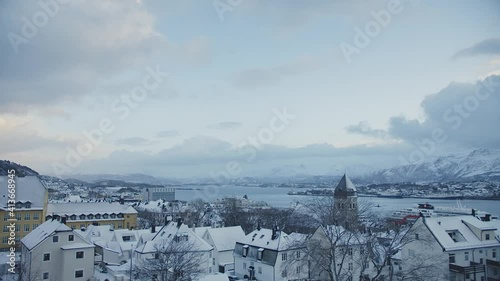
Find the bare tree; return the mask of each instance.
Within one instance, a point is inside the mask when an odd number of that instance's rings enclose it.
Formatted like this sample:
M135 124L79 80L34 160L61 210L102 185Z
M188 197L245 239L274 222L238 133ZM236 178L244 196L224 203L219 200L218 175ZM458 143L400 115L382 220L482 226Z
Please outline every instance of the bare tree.
M195 280L201 274L205 272L202 265L205 260L203 256L207 252L197 251L195 243L192 241L176 241L175 239L169 240L166 239L155 245L155 257L153 258L138 261L135 266L134 273L137 279L142 280L175 281L188 281Z

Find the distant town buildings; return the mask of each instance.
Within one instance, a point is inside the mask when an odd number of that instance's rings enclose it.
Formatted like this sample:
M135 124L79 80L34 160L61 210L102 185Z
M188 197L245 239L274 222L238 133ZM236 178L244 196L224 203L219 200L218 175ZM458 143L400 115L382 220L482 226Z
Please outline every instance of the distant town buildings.
M158 200L173 201L175 200L175 188L167 187L149 187L144 189L142 193L143 195L143 201L154 201Z
M75 231L59 221L53 220L49 220L42 224L23 238L21 241L22 246L21 265L21 281L42 280L64 281L73 280L90 280L94 275L94 245L76 234Z
M120 229L124 228L129 229L133 229L137 227L137 211L131 206L114 202L110 203L106 202L85 202L83 203L54 203L48 204L46 219L49 220L54 218L60 220L66 217L66 224L73 229L78 229L90 226L91 225L111 225L116 229Z
M2 242L0 245L0 249L6 249L10 247L8 243L9 235L9 231L8 226L15 221L16 242L16 246L19 247L19 240L24 237L34 229L44 222L47 208L48 198L48 194L47 187L41 182L39 178L35 176L15 177L15 204L13 213L10 210L8 202L9 199L7 185L8 187L8 176L0 176L0 216L2 218L0 222L2 230Z

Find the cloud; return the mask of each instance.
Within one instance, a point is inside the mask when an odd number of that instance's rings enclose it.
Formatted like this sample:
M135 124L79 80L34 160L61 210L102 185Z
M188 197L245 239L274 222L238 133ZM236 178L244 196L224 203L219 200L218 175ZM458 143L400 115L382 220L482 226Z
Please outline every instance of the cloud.
M166 138L171 137L180 136L180 135L179 131L175 130L165 130L157 133L156 137L159 138Z
M249 68L234 74L231 79L234 86L248 90L254 90L260 88L272 86L288 78L316 70L324 66L325 62L315 57L303 57L291 62L273 67L259 68Z
M222 122L218 123L207 126L209 129L224 130L232 130L240 128L242 125L242 123L238 122Z
M387 132L383 130L374 129L372 128L371 127L367 121L362 121L355 125L351 125L345 128L348 133L354 134L358 134L377 138L386 138L387 136Z
M490 38L477 43L472 46L468 48L463 49L459 51L452 56L452 59L457 59L465 57L477 56L482 55L500 55L500 38Z
M437 93L426 97L421 104L424 114L424 120L410 119L403 116L395 116L389 119L389 129L384 133L370 128L368 124L362 123L348 127L351 133L361 133L373 136L386 134L391 137L410 143L422 142L424 140L434 140L436 132L445 135L445 142L440 144L444 148L448 146L467 148L500 148L500 131L498 127L500 120L500 77L493 75L475 83L452 83Z
M345 167L351 167L352 171L356 168L360 173L377 169L382 167L387 168L397 163L397 156L408 148L401 145L379 146L357 146L342 148L338 148L328 144L316 144L295 148L278 145L263 145L258 148L249 145L241 147L237 147L221 139L204 136L197 136L185 140L180 144L158 152L142 151L116 150L108 156L103 158L85 161L79 168L79 172L90 173L101 172L105 170L110 173L128 173L132 171L163 176L188 177L196 176L210 178L210 174L226 170L228 163L238 163L243 170L236 177L251 176L262 176L268 174L276 168L291 166L306 166L309 173L314 174L338 174L345 171Z
M63 147L67 143L55 138L42 135L37 131L33 129L29 124L30 120L16 120L12 118L0 118L0 131L2 132L0 135L0 155L12 154L20 152L29 152L34 150L48 148Z
M131 138L126 138L120 139L115 142L116 145L135 146L139 146L152 144L151 143L151 141L147 139L140 137L129 137Z
M210 60L211 52L209 38L197 36L177 42L171 40L156 29L156 20L147 8L132 1L108 1L92 0L88 1L74 0L60 6L59 11L26 43L18 46L19 52L16 54L10 40L0 40L0 60L2 64L0 71L0 87L2 91L2 101L0 108L3 112L24 113L42 107L54 107L62 103L76 105L88 96L117 96L124 93L113 89L113 85L131 85L127 91L140 82L146 73L145 67L158 65L168 61L170 65L180 62L190 64L205 63ZM43 9L38 5L26 5L18 1L2 3L0 14L0 34L14 33L23 37L23 17L30 18Z

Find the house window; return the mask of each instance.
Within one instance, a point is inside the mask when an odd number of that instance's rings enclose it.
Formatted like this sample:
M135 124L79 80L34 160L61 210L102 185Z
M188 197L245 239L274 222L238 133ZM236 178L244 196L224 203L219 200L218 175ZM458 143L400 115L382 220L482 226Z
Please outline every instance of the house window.
M455 254L449 254L449 263L455 264L454 263L456 262L455 258Z
M48 272L44 272L43 275L43 280L48 280L49 278L49 273Z
M7 225L4 225L3 228L3 232L9 232Z
M411 249L408 249L408 254L410 257L414 257L415 255L415 251Z
M58 241L58 236L53 236L53 239L52 239L54 243L57 243Z
M3 236L2 238L2 242L3 244L7 244L8 242L8 236Z
M33 230L37 228L38 226L38 224L33 224L32 229Z
M353 263L349 263L348 266L348 270L351 271L353 270Z
M76 259L83 259L84 257L84 253L83 251L79 251L77 252L76 253Z
M43 261L50 261L50 253L45 253L43 256Z
M69 235L68 237L68 241L74 241L74 235Z
M19 232L20 230L20 225L18 224L16 224L15 229L16 232Z
M33 220L39 220L39 214L38 213L34 213L33 216Z
M29 232L30 230L30 225L29 224L25 224L24 226L24 230L25 232Z
M246 245L242 247L244 248L243 249L242 256L245 257L248 255L248 247L250 246Z
M492 257L495 258L496 258L496 249L492 249Z
M124 242L127 242L131 240L131 236L123 236L122 238Z
M282 256L282 261L286 261L287 259L287 253L283 253Z
M21 219L22 218L20 213L19 213L17 214L16 215L16 220L20 221Z
M83 276L83 270L76 270L75 273L75 278L82 278Z
M465 261L469 261L469 252L464 252L465 257Z
M300 251L297 251L296 254L296 258L299 259L300 259L300 255L301 255Z
M353 254L353 248L348 248L348 253L351 257Z
M261 274L262 274L262 267L259 266L258 269L258 273Z
M286 269L282 271L282 277L287 277L287 270Z
M26 213L25 216L25 220L29 221L30 219L30 213Z
M301 268L302 267L298 266L296 268L296 274L300 274L301 270Z
M243 269L246 270L247 268L247 264L245 263L243 263Z
M419 234L415 234L415 240L419 240Z
M9 218L9 213L5 213L4 216L4 221L7 221Z
M485 234L485 240L490 240L490 234Z

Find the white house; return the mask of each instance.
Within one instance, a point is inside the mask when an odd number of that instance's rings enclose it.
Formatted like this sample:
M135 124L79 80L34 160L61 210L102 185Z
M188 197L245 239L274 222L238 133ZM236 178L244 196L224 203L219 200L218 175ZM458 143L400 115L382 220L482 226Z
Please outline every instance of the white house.
M209 274L213 273L213 247L197 235L186 225L182 223L182 220L177 222L169 222L156 232L153 238L148 241L139 241L139 243L135 250L134 260L136 260L136 264L149 263L159 258L160 253L169 246L175 247L176 246L183 251L190 253L189 255L198 257L199 264L198 265L201 271L201 274Z
M53 281L86 280L93 278L94 274L94 245L81 237L70 228L64 224L56 220L50 220L42 224L22 239L21 280L49 280Z
M96 246L96 262L100 262L102 261L106 264L116 265L128 261L131 257L131 253L140 245L148 241L152 240L156 233L156 226L149 229L136 230L122 229L115 229L110 225L91 225L86 229L76 230L76 232Z
M224 273L231 270L234 270L234 261L233 252L237 241L244 238L245 234L240 225L232 227L215 228L207 227L200 230L196 229L196 233L202 233L198 235L214 248L212 261L213 267L213 272L217 272Z
M234 274L240 278L247 278L251 280L275 281L298 280L305 280L308 276L308 268L301 262L294 262L305 258L301 249L305 236L297 233L293 233L289 235L275 227L272 229L259 228L242 238L237 240L234 251Z
M454 281L469 280L500 280L500 261L498 256L500 251L500 243L498 239L498 221L482 221L472 215L464 216L437 217L431 218L420 217L411 228L419 230L411 234L416 236L414 241L404 246L401 253L402 255L403 270L410 264L414 263L420 256L424 255L431 256L432 262L441 266L443 272L441 280L450 280Z

